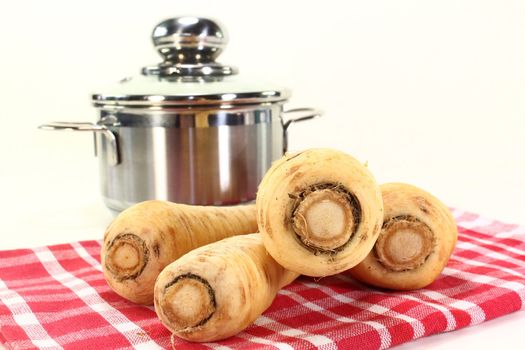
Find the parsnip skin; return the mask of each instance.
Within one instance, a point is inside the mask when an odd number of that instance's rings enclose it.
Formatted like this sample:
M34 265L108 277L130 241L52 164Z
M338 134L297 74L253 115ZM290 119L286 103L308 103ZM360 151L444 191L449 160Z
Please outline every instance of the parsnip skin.
M439 275L446 265L451 255L457 240L457 228L454 220L448 208L434 196L423 190L411 185L399 183L389 183L381 186L385 211L383 228L375 247L362 262L349 271L353 277L371 285L396 290L411 290L425 287L433 282Z
M153 295L155 280L164 267L186 253L196 248L231 236L256 232L257 228L255 205L228 207L210 207L185 205L155 200L138 203L120 213L106 230L101 253L101 262L105 278L112 289L118 294L135 303L149 305L153 304Z
M285 270L266 252L259 233L228 238L194 250L168 265L160 274L155 285L155 309L162 323L175 335L186 340L198 342L216 341L235 335L250 325L270 306L279 290L297 278L298 274Z
M259 187L256 201L259 229L266 248L273 258L286 268L301 274L317 277L332 275L348 269L356 265L370 252L380 231L383 217L383 206L379 188L372 175L364 165L346 153L329 149L312 149L301 152L287 155L274 163L263 179Z

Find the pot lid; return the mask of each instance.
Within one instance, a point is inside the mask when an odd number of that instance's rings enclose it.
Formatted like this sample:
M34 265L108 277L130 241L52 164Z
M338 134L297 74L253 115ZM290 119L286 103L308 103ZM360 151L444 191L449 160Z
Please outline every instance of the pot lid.
M93 103L97 106L124 106L151 107L155 106L230 105L285 101L289 98L290 92L285 88L253 79L243 78L235 67L217 63L216 59L225 47L228 41L227 33L215 20L193 17L176 17L161 22L153 29L152 40L163 61L155 66L143 67L141 75L125 79L92 95Z

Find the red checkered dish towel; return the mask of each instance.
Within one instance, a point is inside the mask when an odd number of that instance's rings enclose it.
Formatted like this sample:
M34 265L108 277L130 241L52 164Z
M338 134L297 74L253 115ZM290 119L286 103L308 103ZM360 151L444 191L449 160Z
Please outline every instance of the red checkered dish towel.
M386 348L435 333L450 331L479 323L525 308L525 227L487 220L476 215L455 210L454 214L460 228L459 242L451 260L439 279L427 288L412 292L390 292L366 287L354 281L345 273L316 281L310 278L302 277L280 292L272 306L249 328L236 336L221 342L196 345L174 338L177 349L202 348L228 349L253 348L307 349L314 348L352 348L373 349ZM110 290L103 278L99 261L100 242L89 241L31 249L25 249L0 252L0 343L8 348L25 349L32 348L111 349L133 347L143 349L170 348L170 334L159 322L152 308L137 306L125 301Z

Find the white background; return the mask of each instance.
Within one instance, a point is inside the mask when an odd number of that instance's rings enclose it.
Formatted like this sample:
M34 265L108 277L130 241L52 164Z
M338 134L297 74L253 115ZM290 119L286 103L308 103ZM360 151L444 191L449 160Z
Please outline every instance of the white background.
M0 140L0 250L84 239L101 239L104 228L112 218L98 197L98 164L93 155L92 137L88 134L37 131L36 126L51 120L95 121L97 113L90 104L90 94L99 87L138 73L140 67L160 61L150 41L152 27L162 19L181 14L193 14L218 18L229 29L230 42L220 61L238 66L241 72L254 74L291 88L294 93L288 107L311 106L322 108L326 116L315 121L293 125L290 131L291 148L330 147L342 149L367 162L379 182L398 181L413 183L433 193L449 205L505 221L525 224L525 71L525 1L446 0L436 1L240 1L68 1L49 0L5 2L0 12L0 93L2 130ZM469 344L483 349L517 339L519 323L523 324L523 317L518 314L483 326L414 343L408 347L421 346L439 348Z

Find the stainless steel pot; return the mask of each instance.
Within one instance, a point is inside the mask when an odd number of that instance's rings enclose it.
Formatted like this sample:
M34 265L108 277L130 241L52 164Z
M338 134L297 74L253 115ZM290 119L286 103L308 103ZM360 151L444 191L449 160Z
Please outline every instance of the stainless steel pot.
M99 158L103 200L110 209L120 211L138 202L150 199L162 199L182 203L208 205L229 205L254 200L258 184L273 161L281 157L287 146L287 129L291 123L319 116L319 111L307 108L283 112L283 106L290 96L289 90L257 81L239 79L236 68L219 64L215 60L227 43L226 32L215 22L208 19L189 17L180 17L167 20L156 26L153 32L153 42L165 60L157 66L143 68L141 76L124 79L120 83L92 96L93 102L100 112L98 123L80 123L58 122L41 125L41 129L87 131L94 132L96 153Z

